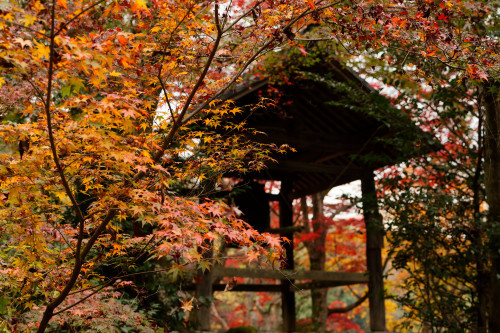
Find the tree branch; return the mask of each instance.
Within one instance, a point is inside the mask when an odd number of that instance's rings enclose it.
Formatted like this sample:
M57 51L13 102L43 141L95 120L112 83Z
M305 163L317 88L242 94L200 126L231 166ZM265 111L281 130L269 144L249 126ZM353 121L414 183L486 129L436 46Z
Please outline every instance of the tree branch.
M51 119L51 102L53 75L54 70L55 28L55 0L52 1L51 16L50 45L49 62L47 92L45 106L45 113L47 120L47 128L51 150L54 162L64 188L71 202L79 220L79 230L75 256L75 264L70 277L61 293L51 302L47 305L38 329L39 333L45 332L49 322L53 315L55 308L62 303L75 284L81 271L82 263L80 255L80 251L83 240L84 230L84 217L67 181L57 153L57 148L55 142Z
M223 30L223 34L227 32L242 19L247 16L254 10L262 3L266 0L259 0L257 3L244 13L241 15L231 23L228 27Z
M217 31L217 36L210 54L204 67L202 72L187 98L181 111L176 120L175 119L172 127L163 142L160 150L157 151L153 158L155 162L159 161L163 155L164 151L172 142L179 129L183 123L183 119L186 114L188 109L191 104L193 99L205 78L211 65L219 46L220 42L222 38L222 31L219 19L219 6L216 2L215 7L215 23ZM143 176L143 172L140 172L135 178L139 177L142 178Z
M63 30L70 24L82 15L88 11L92 9L98 5L106 1L107 0L101 0L91 5L67 21L61 26L59 28L54 34L54 36L57 35Z
M362 297L358 298L358 300L351 304L345 307L341 308L329 308L328 311L328 315L335 314L344 313L348 312L352 310L360 305L368 298L369 292L367 291Z
M236 81L249 66L253 62L264 53L273 42L276 41L276 37L272 37L258 49L252 57L251 57L244 63L240 69L226 85L218 91L209 99L203 103L189 114L188 116L184 118L183 123L184 124L186 123L194 117L200 112L204 109L213 101L222 95ZM302 18L316 11L320 11L336 5L343 1L339 1L334 3L318 8L314 10L307 10L302 13L293 19L280 29L283 31L289 29L292 25Z

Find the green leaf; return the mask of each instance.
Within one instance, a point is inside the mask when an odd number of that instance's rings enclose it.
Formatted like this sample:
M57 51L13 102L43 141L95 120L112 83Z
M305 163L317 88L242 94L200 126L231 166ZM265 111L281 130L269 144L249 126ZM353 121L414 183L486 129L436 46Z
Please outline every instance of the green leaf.
M7 312L8 304L10 303L10 299L9 299L5 297L1 297L0 300L0 314L6 314Z

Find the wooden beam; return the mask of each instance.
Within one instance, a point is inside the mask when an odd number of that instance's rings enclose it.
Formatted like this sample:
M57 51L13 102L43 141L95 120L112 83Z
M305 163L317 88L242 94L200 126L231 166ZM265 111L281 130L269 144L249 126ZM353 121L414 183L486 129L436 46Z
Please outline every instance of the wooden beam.
M336 281L319 281L300 283L296 283L291 286L290 290L294 292L298 292L315 288L331 288L348 285L368 283L368 275L361 273L353 273L356 274L362 274L362 276L356 276L350 281ZM243 284L238 284L228 291L243 292L241 291L250 292L281 292L283 287L279 284L270 284L248 283L241 283ZM226 291L226 284L217 283L212 286L212 291ZM183 289L191 291L196 290L196 284L190 284L183 286Z
M213 285L213 291L227 291L242 292L242 291L249 292L282 292L282 286L278 284L252 284L244 283L242 284L238 284L231 289L230 290L226 290L226 284L217 284ZM342 286L356 284L360 284L359 280L355 282L349 281L350 282L342 281L314 281L316 282L296 283L291 286L290 291L294 292L298 292L306 290L322 288L329 288ZM364 275L364 283L368 283L368 276ZM185 286L184 288L187 290L194 288L194 287Z
M259 126L258 129L266 134L259 134L254 137L255 140L264 143L275 143L279 145L283 144L287 144L294 148L301 150L340 153L357 153L362 146L365 145L366 138L361 135L348 135L344 136L330 135L323 135L315 133L305 132L293 133L289 133L281 127L265 127Z
M350 166L341 166L321 164L302 162L288 160L284 160L277 163L273 163L268 165L268 169L272 171L277 170L285 170L288 172L321 173L326 174L340 174L353 177L359 178L363 170L362 168Z
M232 288L233 289L227 290L227 291L236 292L243 292L241 291L250 292L281 292L282 288L283 287L279 284L237 284L237 285ZM212 287L214 291L226 291L226 284L216 284Z
M296 291L314 289L327 288L336 287L355 284L368 283L369 278L367 274L363 274L362 278L355 279L358 281L339 281L341 282L335 281L318 281L303 283L296 283L294 286L294 290ZM364 280L364 282L360 282L359 280Z
M348 272L315 271L304 271L282 270L247 268L237 268L216 266L212 268L212 275L214 278L229 277L236 277L259 278L269 279L290 280L310 280L316 282L322 281L329 282L333 282L341 284L353 284L368 283L368 277L366 273Z
M384 228L382 218L378 210L376 191L373 172L370 171L365 173L361 180L363 211L366 226L367 240L366 249L367 263L367 267L369 274L369 283L368 281L369 293L370 328L372 332L386 331L385 315L383 269L381 251L383 243Z

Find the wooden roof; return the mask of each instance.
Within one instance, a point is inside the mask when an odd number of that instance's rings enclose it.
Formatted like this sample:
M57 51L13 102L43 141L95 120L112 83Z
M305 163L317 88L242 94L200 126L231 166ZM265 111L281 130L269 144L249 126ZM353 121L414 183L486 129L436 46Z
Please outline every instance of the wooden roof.
M243 84L224 97L233 100L238 106L243 107L256 104L261 98L267 97L270 86L281 93L280 101L275 106L257 109L243 115L249 127L265 133L252 138L263 143L287 144L296 149L296 152L290 152L284 155L276 156L277 163L269 164L267 169L261 172L246 175L250 178L273 180L289 179L292 183L292 196L297 197L318 192L359 179L363 172L394 164L410 158L408 154L401 153L395 144L384 142L380 138L396 138L400 136L407 140L422 132L405 116L399 117L397 124L391 123L390 116L386 121L383 115L373 117L364 112L356 111L346 106L333 105L329 102L339 100L346 96L339 96L339 92L319 80L301 77L293 80L291 85L271 85L268 79ZM343 67L339 63L331 61L307 70L323 75L327 74L335 81L353 84L356 88L368 93L377 93L374 89L352 71ZM423 148L419 154L432 150L428 148ZM390 109L388 115L397 110ZM416 142L410 144L416 146Z

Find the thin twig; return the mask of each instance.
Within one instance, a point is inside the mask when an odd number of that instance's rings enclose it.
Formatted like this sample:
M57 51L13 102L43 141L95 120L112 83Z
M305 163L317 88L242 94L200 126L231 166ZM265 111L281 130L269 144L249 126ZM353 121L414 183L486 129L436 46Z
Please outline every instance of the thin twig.
M218 91L209 99L203 103L194 110L184 118L183 123L184 125L188 122L200 112L208 106L211 102L215 100L228 90L230 86L236 82L236 81L249 66L251 64L259 57L266 52L271 44L276 41L276 37L273 36L266 42L244 63L240 69L226 85ZM318 8L315 10L307 10L302 13L292 20L282 28L282 31L289 29L292 25L302 18L318 10L320 11L336 5L343 1L340 1Z
M59 28L54 34L55 37L57 35L63 30L70 24L82 15L88 11L92 9L98 5L106 1L107 0L101 0L91 5L67 21L61 26Z
M50 36L40 32L36 30L21 24L15 23L17 22L12 22L8 20L2 19L0 19L0 22L3 22L7 24L8 25L13 25L23 29L25 29L37 34L38 34L46 38L50 38Z
M231 23L228 27L223 30L223 34L227 32L242 19L247 16L261 4L266 0L259 0L257 3L244 13L241 15Z

